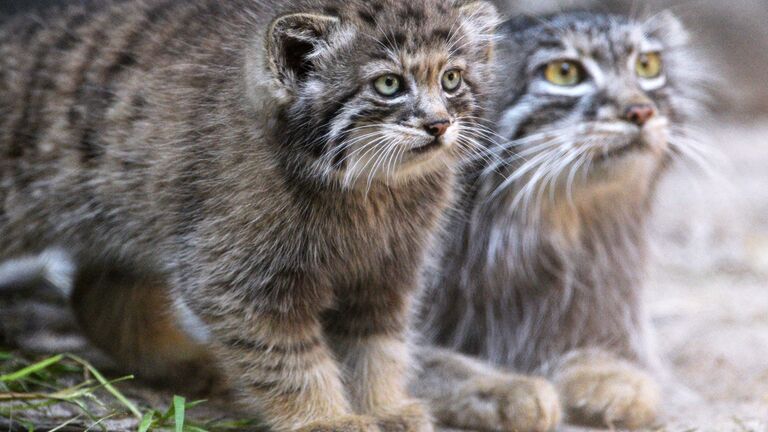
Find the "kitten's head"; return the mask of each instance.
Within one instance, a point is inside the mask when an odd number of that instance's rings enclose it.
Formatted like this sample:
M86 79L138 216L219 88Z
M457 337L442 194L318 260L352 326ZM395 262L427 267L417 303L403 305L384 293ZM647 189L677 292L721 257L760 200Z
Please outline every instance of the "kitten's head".
M691 144L686 137L686 126L699 115L702 70L698 70L687 45L688 37L680 22L669 13L661 13L642 23L623 17L579 12L548 17L538 20L522 18L506 22L500 56L506 72L505 92L500 104L499 133L508 141L518 162L513 165L514 171L504 186L526 180L526 192L539 193L551 185L567 185L568 190L583 179L591 184L626 180L639 173L649 179L657 174L670 156L689 151ZM630 181L644 181L635 177Z
M326 179L338 179L348 186L377 181L395 183L425 175L436 170L452 169L458 158L479 151L478 139L482 134L477 123L490 79L494 33L498 18L492 5L483 2L438 0L362 0L335 3L331 6L284 15L274 20L268 33L267 58L278 89L293 148L302 164L309 162L316 174Z

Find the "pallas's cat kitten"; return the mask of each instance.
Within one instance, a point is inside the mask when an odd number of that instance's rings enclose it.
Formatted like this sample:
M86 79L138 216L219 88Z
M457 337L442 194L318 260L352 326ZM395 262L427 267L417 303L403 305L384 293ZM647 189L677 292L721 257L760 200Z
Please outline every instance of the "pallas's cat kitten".
M500 97L495 129L508 143L504 163L479 166L465 175L466 189L457 212L453 215L441 274L432 282L425 314L427 333L439 344L487 359L520 372L547 374L558 387L566 413L572 421L631 427L647 425L654 420L659 400L657 386L647 371L655 362L641 299L646 238L645 230L657 182L672 158L695 150L686 137L687 124L698 114L700 87L683 28L673 16L665 13L644 22L635 22L622 17L572 13L538 19L514 19L503 25L499 59L507 73L499 73L506 89ZM426 378L439 372L439 368L425 369Z
M419 267L453 187L453 171L462 158L478 151L472 134L491 72L492 35L497 20L494 8L482 2L418 1L147 1L110 4L5 22L0 33L0 259L32 254L53 246L70 253L78 269L74 296L85 296L86 322L106 324L130 318L132 312L101 306L112 283L171 291L174 305L155 317L158 323L173 315L194 326L202 349L212 354L244 407L276 430L429 430L431 422L419 403L408 398L404 386L409 363L407 333L409 311L419 278ZM147 374L174 371L191 353L177 344L180 335L148 331L144 338L103 330L96 343ZM156 326L151 316L145 326Z

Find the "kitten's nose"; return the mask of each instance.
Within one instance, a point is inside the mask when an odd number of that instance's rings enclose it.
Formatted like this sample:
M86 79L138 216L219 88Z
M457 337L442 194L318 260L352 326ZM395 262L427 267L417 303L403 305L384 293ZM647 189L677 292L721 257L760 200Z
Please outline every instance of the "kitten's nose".
M440 121L435 121L425 125L426 131L431 135L435 137L440 137L444 135L452 123L448 120L438 120Z
M636 104L628 107L625 112L625 119L630 122L635 124L638 126L644 126L652 117L656 115L656 111L655 107L649 104Z

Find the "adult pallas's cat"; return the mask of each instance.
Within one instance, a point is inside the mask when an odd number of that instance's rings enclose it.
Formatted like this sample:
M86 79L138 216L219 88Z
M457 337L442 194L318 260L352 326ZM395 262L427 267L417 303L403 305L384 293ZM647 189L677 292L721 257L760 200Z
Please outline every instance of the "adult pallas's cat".
M503 25L500 54L502 89L495 124L498 133L509 142L504 163L489 163L469 169L464 177L466 188L450 224L446 251L425 303L425 331L441 345L491 360L521 373L541 373L554 380L570 420L585 423L631 427L649 426L658 410L659 396L655 381L647 371L655 362L642 301L646 228L657 182L675 155L695 155L687 133L700 108L703 71L692 54L681 24L667 12L640 23L623 17L584 13L572 13L536 19L516 18ZM428 356L431 367L424 369L423 379L472 392L475 379L456 375L454 357ZM425 395L438 401L447 390L422 385Z

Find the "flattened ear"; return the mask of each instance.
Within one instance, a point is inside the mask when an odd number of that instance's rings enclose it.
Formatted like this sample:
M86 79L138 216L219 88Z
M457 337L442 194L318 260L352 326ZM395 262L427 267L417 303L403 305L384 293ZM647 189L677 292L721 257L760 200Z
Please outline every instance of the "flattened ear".
M480 33L492 34L495 33L497 27L501 22L501 18L497 9L494 5L486 1L467 1L459 3L459 10L468 22Z
M645 33L662 41L665 45L673 47L687 45L690 39L689 34L684 25L679 18L669 11L665 10L649 19L644 25Z
M289 88L295 88L315 67L318 54L328 47L328 41L331 35L339 25L339 18L330 16L301 13L282 16L274 20L271 25L267 37L267 54L270 70L282 85Z

